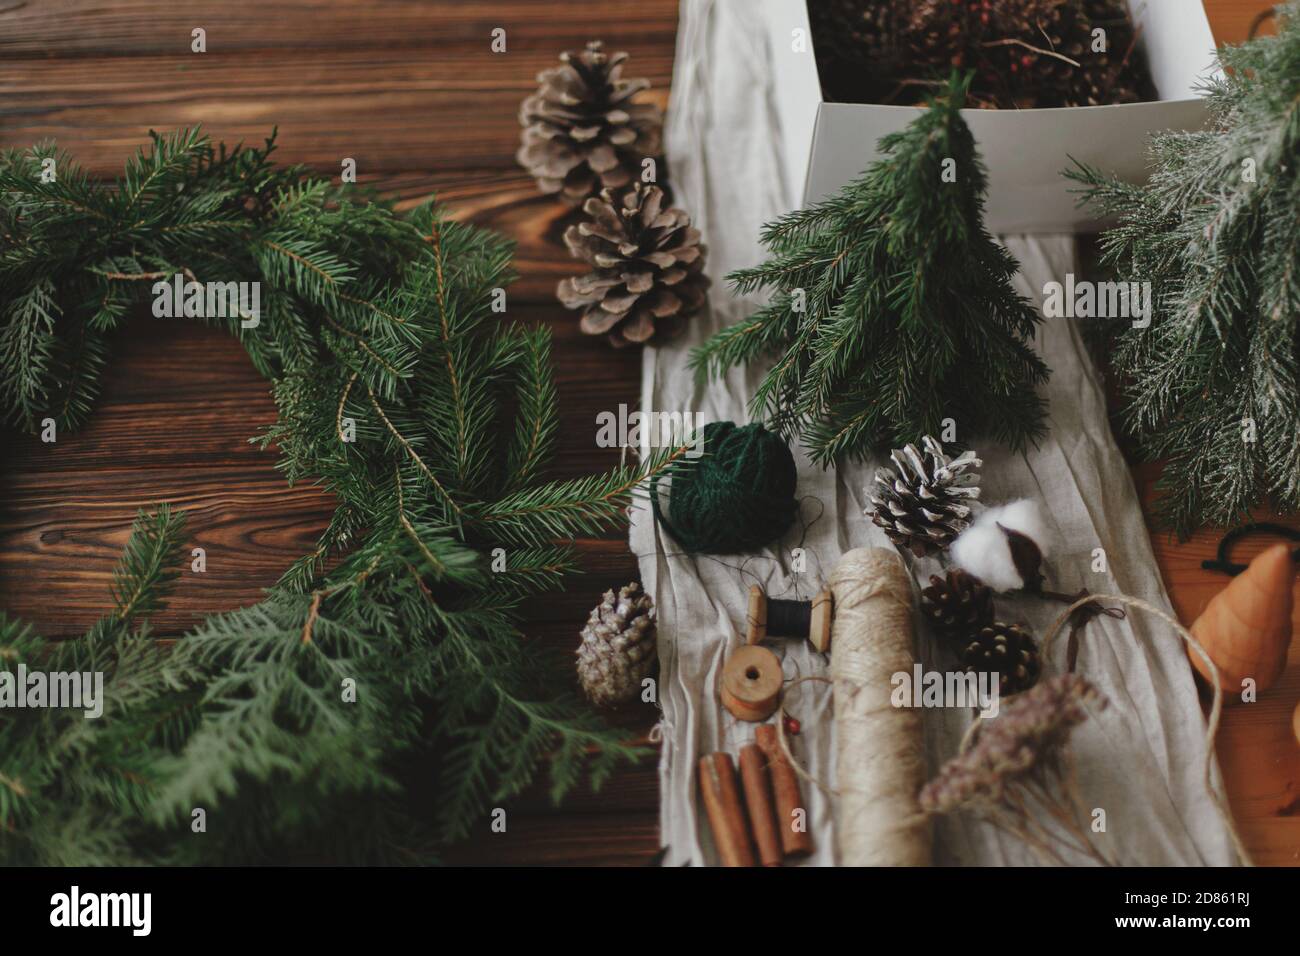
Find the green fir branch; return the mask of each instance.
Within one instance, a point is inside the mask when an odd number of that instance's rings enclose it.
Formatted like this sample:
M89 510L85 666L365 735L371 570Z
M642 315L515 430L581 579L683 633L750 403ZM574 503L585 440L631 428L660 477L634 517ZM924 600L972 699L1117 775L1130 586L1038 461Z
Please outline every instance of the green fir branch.
M121 626L126 627L158 610L179 574L186 521L183 513L173 513L169 505L163 503L152 516L142 510L137 515L121 559L115 571L111 591L116 605L112 617Z
M1205 131L1161 133L1150 141L1152 174L1147 184L1128 185L1095 168L1076 163L1066 174L1077 182L1081 200L1118 221L1102 238L1103 262L1125 282L1149 282L1155 292L1151 325L1117 329L1111 342L1110 364L1123 396L1122 420L1143 459L1164 461L1156 510L1158 522L1183 536L1204 525L1232 525L1263 505L1283 514L1300 510L1300 384L1297 349L1300 336L1300 179L1295 158L1300 151L1300 3L1290 2L1279 9L1279 34L1218 50L1223 73L1206 85L1213 121Z

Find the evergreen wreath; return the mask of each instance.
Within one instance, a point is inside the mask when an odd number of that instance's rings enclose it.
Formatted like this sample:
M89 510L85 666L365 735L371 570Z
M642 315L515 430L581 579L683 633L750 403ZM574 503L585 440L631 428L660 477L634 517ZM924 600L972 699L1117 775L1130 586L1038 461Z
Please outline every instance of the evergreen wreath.
M544 478L557 426L548 332L495 321L491 295L510 280L511 244L499 236L443 218L430 203L403 218L381 201L356 202L301 167L273 165L274 134L262 148L214 148L198 129L154 136L111 189L92 183L70 158L47 145L0 155L0 410L9 424L34 433L46 417L73 430L93 409L113 333L159 282L175 275L262 283L260 323L246 329L238 315L222 320L271 384L280 417L260 442L275 445L289 481L317 481L336 495L338 507L314 551L295 562L257 605L211 617L168 648L150 637L149 615L162 604L183 560L184 521L166 507L139 516L113 582L113 608L81 638L53 644L0 611L0 658L6 671L104 672L104 713L97 721L63 709L0 710L0 862L54 864L331 861L421 863L531 781L547 759L556 799L588 771L596 785L618 763L641 753L585 709L565 661L549 668L516 629L522 599L555 588L576 562L568 540L618 523L634 488L685 450L575 481ZM190 829L196 807L207 811L207 834ZM491 571L493 550L504 549L506 572ZM355 682L355 703L342 698L348 680Z
M1205 83L1212 123L1203 131L1162 133L1151 140L1152 174L1148 183L1134 186L1081 164L1069 173L1101 211L1118 217L1118 226L1103 235L1103 260L1126 282L1151 282L1153 313L1149 328L1122 328L1109 358L1124 395L1123 419L1144 459L1165 461L1156 513L1161 523L1184 535L1203 524L1230 525L1267 498L1278 511L1300 511L1300 19L1300 2L1281 7L1279 35L1221 48L1217 55L1224 72Z
M692 353L691 363L701 377L775 353L779 357L751 399L750 410L784 435L799 434L812 459L827 467L839 456L857 458L942 432L945 416L959 417L964 437L990 436L1018 450L1043 435L1044 403L1035 390L1050 374L1030 344L1041 317L1011 284L1018 262L986 232L982 220L987 178L972 135L960 112L971 79L956 77L907 128L880 140L881 158L833 197L768 223L760 236L771 257L756 267L734 271L728 278L740 296L769 289L771 301L748 317L715 334Z

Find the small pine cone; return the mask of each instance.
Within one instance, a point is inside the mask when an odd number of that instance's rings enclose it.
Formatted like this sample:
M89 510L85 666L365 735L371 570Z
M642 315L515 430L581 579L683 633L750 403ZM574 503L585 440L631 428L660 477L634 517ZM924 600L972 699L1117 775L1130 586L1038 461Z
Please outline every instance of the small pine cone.
M1030 688L1037 682L1041 668L1038 649L1031 635L1019 626L996 622L974 633L961 655L961 661L967 673L984 673L995 672L1000 675L999 692L1001 696L1008 696Z
M868 512L873 520L898 547L906 547L919 557L945 549L971 522L971 507L966 503L980 497L978 469L983 462L970 450L953 459L948 457L935 439L926 435L922 440L924 455L913 445L891 452L894 468L878 468L868 496L874 508Z
M672 337L703 304L710 280L702 273L707 250L700 242L700 232L691 226L689 217L682 209L664 207L664 196L660 187L638 183L617 204L610 190L587 200L582 208L590 218L565 230L564 241L572 254L595 268L590 273L560 281L556 294L564 306L582 311L580 330L589 335L605 335L615 347Z
M539 89L524 100L520 109L521 143L516 160L535 177L541 190L576 206L603 188L618 189L630 185L646 157L658 157L661 145L662 115L656 104L631 102L634 96L650 86L646 79L624 79L621 75L626 52L606 54L600 41L593 41L582 51L567 51L561 55L562 65L538 73Z
M605 592L603 601L591 611L588 621L581 632L582 641L577 651L577 672L585 693L598 706L611 706L636 699L641 689L641 682L652 673L657 660L656 647L655 614L651 598L634 582L620 589L616 596L613 590Z
M922 590L922 612L940 638L954 642L963 641L994 623L993 591L978 578L959 568L953 568L943 577L931 575L930 586Z

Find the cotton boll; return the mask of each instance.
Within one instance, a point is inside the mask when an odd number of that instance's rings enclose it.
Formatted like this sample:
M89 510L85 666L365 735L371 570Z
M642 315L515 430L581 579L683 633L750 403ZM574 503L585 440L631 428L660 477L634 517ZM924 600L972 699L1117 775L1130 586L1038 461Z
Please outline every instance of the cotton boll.
M990 509L980 516L979 522L990 520L1006 529L1017 532L1027 537L1037 544L1043 558L1049 557L1050 530L1038 502L1033 499L1023 499Z
M976 577L998 592L1013 590L1023 587L1023 581L1012 560L1008 539L1001 529L994 524L983 525L977 523L961 534L951 546L951 555L956 565Z
M951 554L955 564L1000 592L1041 586L1040 566L1048 551L1049 536L1047 523L1037 503L1029 498L986 510L976 520L973 525L959 536L951 547Z

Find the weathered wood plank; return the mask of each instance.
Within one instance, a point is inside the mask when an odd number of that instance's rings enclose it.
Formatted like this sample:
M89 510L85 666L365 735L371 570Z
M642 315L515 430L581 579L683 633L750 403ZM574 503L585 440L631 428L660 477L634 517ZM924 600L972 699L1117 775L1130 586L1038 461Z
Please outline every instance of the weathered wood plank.
M222 332L182 320L141 318L120 333L98 407L84 429L47 444L33 437L9 433L8 466L14 473L39 474L106 468L274 462L276 455L249 441L275 422L275 410L267 382L256 372L238 344ZM519 307L509 313L532 325L531 316L555 317L544 324L554 329L554 370L560 397L560 424L553 477L578 477L618 462L619 451L596 447L596 414L636 401L640 357L630 350L611 350L603 340L582 336L569 316L557 307L542 311Z
M540 863L583 866L614 865L651 865L659 851L657 815L644 811L573 815L563 814L511 814L507 809L506 832L493 833L487 820L466 842L451 849L445 862L455 865L534 865Z
M537 50L547 54L586 40L598 29L611 38L636 38L670 55L676 24L676 0L604 0L600 3L557 3L550 0L495 0L486 3L455 0L278 0L274 3L247 3L224 0L118 0L104 4L87 4L71 0L29 0L0 6L0 51L8 57L77 57L96 54L132 58L189 51L194 27L206 29L209 52L222 49L263 52L267 61L288 51L370 50L387 53L430 46L448 56L471 48L487 53L494 28L507 30L507 54Z
M0 116L31 140L54 138L95 175L112 175L146 138L149 130L202 124L216 139L259 142L278 126L283 161L309 163L336 176L345 157L352 157L362 175L405 170L512 170L519 139L518 104L535 86L538 69L555 63L555 52L496 56L485 50L447 58L435 50L411 50L391 53L187 54L134 59L51 60L34 69L30 60L0 62L0 90L6 98ZM665 101L671 56L658 55L632 60L630 66L656 84L652 99Z

